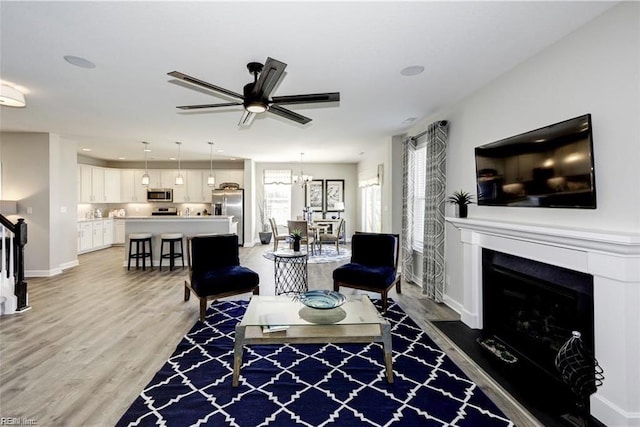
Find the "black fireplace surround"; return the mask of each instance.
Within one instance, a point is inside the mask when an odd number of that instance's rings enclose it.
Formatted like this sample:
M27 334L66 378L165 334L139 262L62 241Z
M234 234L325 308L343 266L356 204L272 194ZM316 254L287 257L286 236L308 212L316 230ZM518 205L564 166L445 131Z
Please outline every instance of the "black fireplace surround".
M540 394L543 400L554 400L554 405L563 399L565 407L571 404L572 395L564 384L554 364L555 358L563 344L572 336L572 331L580 331L586 349L594 355L593 286L593 276L551 265L483 248L482 260L483 266L483 322L482 339L492 338L505 346L508 352L518 359L517 368L513 369L513 375L526 376L524 383L532 393Z

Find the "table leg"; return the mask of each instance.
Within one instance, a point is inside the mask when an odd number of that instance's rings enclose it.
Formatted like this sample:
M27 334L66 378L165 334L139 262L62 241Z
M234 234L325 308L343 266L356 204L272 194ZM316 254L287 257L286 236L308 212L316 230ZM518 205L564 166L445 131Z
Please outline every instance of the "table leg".
M392 351L391 332L391 328L390 323L386 322L381 324L382 336L383 349L384 353L385 369L388 383L393 383Z
M232 387L238 387L240 369L242 364L244 342L246 326L236 325L235 331L234 350L234 361L233 368Z

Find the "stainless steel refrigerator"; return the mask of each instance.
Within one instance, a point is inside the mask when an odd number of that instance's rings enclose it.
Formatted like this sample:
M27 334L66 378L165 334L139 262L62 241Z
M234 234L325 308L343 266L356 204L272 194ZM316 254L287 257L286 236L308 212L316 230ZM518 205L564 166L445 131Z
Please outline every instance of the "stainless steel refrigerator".
M239 245L244 245L244 189L230 190L219 189L221 190L212 190L212 215L218 215L233 216L232 222L237 223L237 230Z

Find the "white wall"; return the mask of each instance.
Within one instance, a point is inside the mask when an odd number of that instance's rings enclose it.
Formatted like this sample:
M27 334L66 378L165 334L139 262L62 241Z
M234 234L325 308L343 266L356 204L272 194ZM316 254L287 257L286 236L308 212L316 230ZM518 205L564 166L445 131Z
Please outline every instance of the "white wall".
M520 65L453 107L436 113L411 130L410 134L417 134L434 120L450 120L447 156L447 183L448 193L460 188L474 192L475 186L474 147L587 113L592 113L597 197L597 210L470 206L469 217L594 229L640 232L640 4L634 1L618 5L593 21ZM446 246L447 273L450 277L450 285L446 291L447 297L454 301L461 301L462 265L462 251L457 230L448 224Z
M56 135L50 134L49 146L50 152L49 162L50 166L50 191L49 195L50 199L50 269L62 269L77 265L77 175L77 163L76 142L61 139Z
M25 247L25 272L27 276L45 276L58 273L64 268L77 263L76 248L76 146L67 142L62 143L56 135L41 133L17 133L5 132L0 135L0 143L3 165L3 195L8 200L17 200L18 217L22 217L28 225L28 241ZM67 213L61 213L61 207L67 207Z

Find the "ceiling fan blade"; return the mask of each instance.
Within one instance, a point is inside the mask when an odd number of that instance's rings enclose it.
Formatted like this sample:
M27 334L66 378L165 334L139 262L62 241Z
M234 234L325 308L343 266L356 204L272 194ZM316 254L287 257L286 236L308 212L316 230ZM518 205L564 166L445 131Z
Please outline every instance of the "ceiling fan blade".
M290 110L284 108L277 105L271 105L268 111L275 114L287 119L292 120L301 124L306 124L312 120L307 117L301 115Z
M193 84L210 90L216 92L229 96L240 99L244 99L243 95L237 93L209 83L177 71L174 71L167 73L168 75L185 82Z
M225 107L242 105L242 103L240 102L230 102L228 103L207 104L199 105L193 105L179 106L175 107L184 110L188 110L203 109L210 108Z
M257 81L252 90L252 95L263 99L267 99L282 77L287 64L271 58L267 58L262 70Z
M323 102L333 102L340 101L340 92L333 92L331 93L307 94L302 95L280 96L275 96L271 98L273 103L281 105L292 104L322 103Z
M252 113L248 111L245 110L238 124L238 126L243 127L250 126L252 123L256 115L256 113Z

